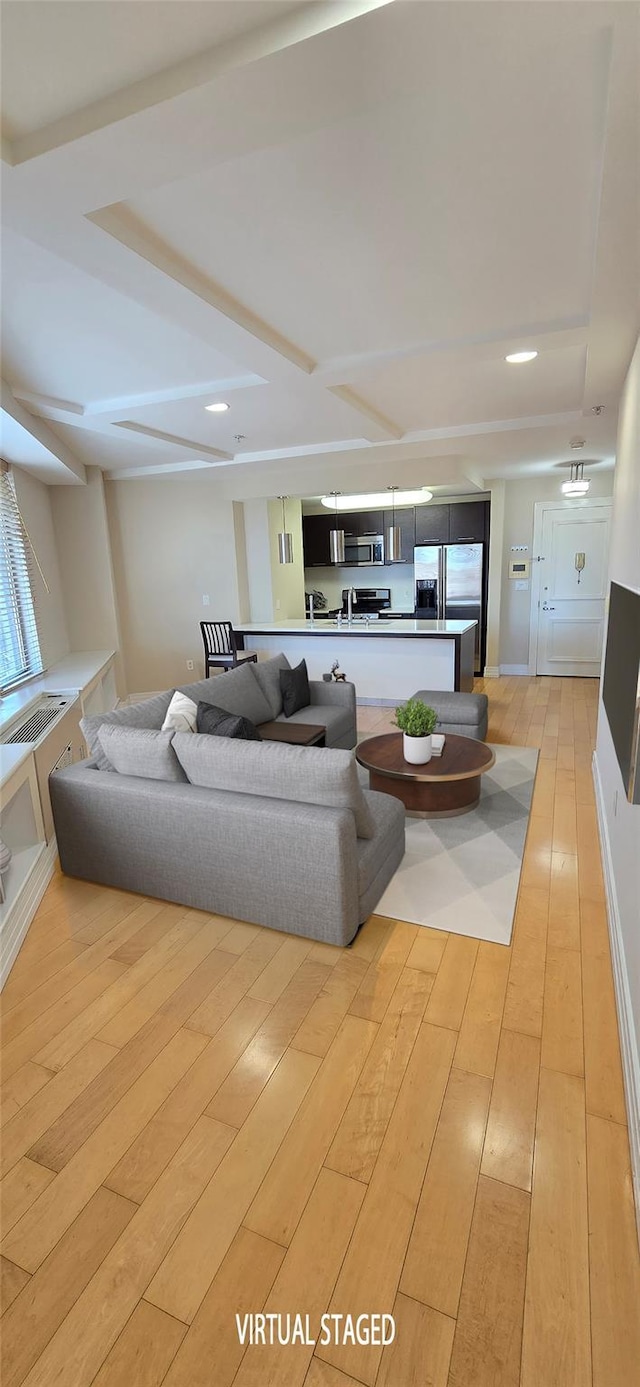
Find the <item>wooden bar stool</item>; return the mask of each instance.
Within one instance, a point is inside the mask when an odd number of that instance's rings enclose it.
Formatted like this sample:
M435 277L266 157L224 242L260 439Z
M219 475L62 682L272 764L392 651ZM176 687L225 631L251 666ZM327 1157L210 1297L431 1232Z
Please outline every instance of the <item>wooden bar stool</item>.
M242 663L257 662L257 652L245 652L238 649L236 637L231 622L201 621L200 625L205 653L205 678L208 678L210 668L221 668L225 670L235 667Z

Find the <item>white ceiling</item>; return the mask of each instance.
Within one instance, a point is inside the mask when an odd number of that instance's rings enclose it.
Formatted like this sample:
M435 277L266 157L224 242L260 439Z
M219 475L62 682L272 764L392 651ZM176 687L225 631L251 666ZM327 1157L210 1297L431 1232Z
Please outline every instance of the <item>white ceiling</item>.
M612 463L618 397L638 328L639 167L638 4L609 0L537 1L323 0L316 4L254 0L3 0L3 373L20 407L60 442L58 466L26 463L47 480L81 481L83 463L101 466L109 476L168 475L207 466L230 495L420 484L458 491L484 487L488 479L548 471L570 455L569 439L579 433L591 459ZM504 355L526 345L539 349L530 366L509 366ZM216 397L229 401L226 415L204 412Z

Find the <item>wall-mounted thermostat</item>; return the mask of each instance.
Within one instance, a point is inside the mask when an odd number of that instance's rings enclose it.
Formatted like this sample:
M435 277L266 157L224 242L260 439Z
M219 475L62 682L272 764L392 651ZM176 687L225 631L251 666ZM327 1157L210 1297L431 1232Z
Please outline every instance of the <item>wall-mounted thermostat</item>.
M528 579L530 572L530 563L529 559L518 556L509 560L509 577L513 579Z

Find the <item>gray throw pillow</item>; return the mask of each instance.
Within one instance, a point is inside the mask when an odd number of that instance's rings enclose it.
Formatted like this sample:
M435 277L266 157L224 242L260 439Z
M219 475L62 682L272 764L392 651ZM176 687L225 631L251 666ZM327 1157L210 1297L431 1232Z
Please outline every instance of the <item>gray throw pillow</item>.
M270 706L272 719L276 719L283 712L283 701L279 676L281 670L287 670L291 668L287 658L284 654L280 653L266 661L259 661L251 667L255 677Z
M186 781L186 776L172 748L172 742L175 734L172 728L166 731L118 726L103 725L98 734L104 752L112 768L120 774L165 781Z
M279 671L279 677L283 703L283 712L285 717L289 718L302 709L310 705L310 694L308 674L306 662L304 659L293 669Z
M348 750L311 748L266 741L259 743L203 736L196 733L175 733L173 748L191 783L201 787L353 810L358 838L374 838L375 824L359 783L354 753Z
M202 701L221 708L228 712L247 718L255 725L271 720L272 716L270 706L253 673L253 665L245 664L234 669L180 688L180 692L184 693L196 703Z
M109 713L86 716L79 723L88 748L90 757L95 760L99 769L104 770L113 769L101 746L98 735L103 726L131 727L155 730L160 730L175 690L169 690L137 703L125 705Z
M262 740L260 734L253 723L248 719L235 714L231 714L220 708L200 701L197 706L196 731L204 734L238 739L258 741Z

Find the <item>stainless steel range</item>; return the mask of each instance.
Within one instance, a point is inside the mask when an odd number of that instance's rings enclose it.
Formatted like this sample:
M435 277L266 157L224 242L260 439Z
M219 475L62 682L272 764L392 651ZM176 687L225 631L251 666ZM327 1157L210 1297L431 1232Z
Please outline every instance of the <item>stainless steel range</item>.
M388 611L391 607L391 590L387 588L355 588L352 600L352 615L354 620L367 618L372 619L377 619L381 613ZM349 589L342 589L342 614L348 614L348 595Z

